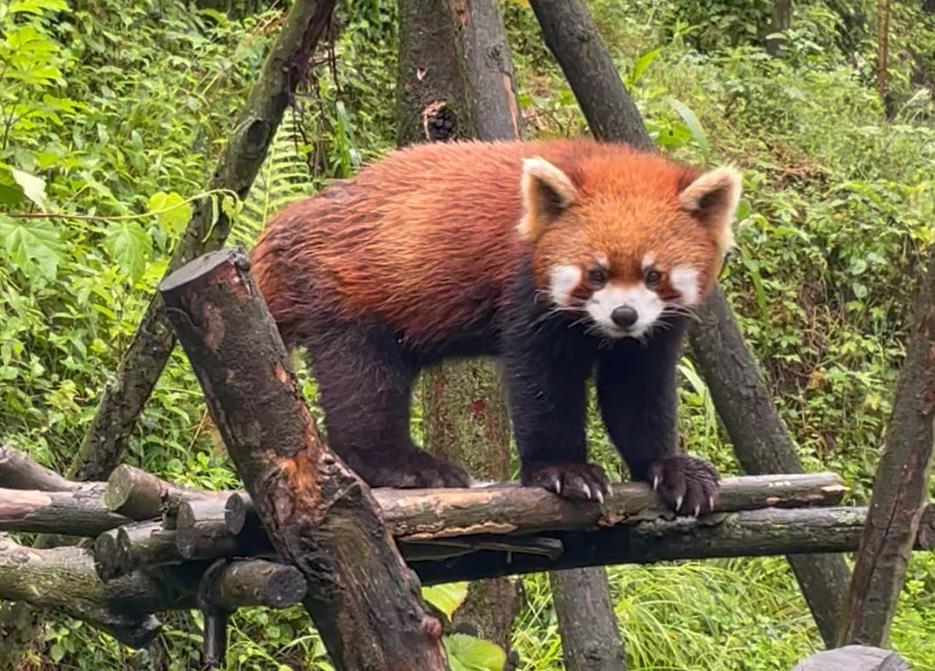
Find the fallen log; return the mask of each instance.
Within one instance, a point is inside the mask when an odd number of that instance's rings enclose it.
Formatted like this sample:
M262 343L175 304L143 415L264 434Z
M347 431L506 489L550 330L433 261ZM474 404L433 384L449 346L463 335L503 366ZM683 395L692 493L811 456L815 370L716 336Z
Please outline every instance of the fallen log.
M48 491L9 489L0 489L0 531L38 532L93 537L107 530L129 522L129 518L112 512L105 507L102 500L103 488L100 483L88 483L67 491Z
M79 483L69 480L52 470L40 464L24 453L18 450L4 446L0 446L0 488L37 490L44 491L66 491L78 488Z

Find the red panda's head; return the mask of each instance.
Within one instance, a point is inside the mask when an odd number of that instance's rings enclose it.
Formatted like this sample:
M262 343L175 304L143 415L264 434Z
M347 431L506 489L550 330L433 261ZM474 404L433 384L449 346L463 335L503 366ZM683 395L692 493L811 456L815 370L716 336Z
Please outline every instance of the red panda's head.
M533 246L533 267L537 286L548 295L555 309L580 313L601 336L612 338L643 338L666 317L681 314L701 302L713 285L727 250L733 245L732 222L741 191L740 174L730 166L702 173L655 156L625 150L568 160L564 170L539 157L524 159L521 184L524 209L518 232Z

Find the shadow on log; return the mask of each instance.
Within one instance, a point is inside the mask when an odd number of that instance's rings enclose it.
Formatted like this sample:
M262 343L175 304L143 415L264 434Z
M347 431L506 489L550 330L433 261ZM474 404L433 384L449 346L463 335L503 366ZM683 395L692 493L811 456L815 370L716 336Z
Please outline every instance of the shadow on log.
M200 382L212 418L220 432L277 553L288 563L299 568L310 585L304 600L336 668L360 670L407 669L430 671L447 669L439 621L430 616L413 575L399 555L368 487L320 440L314 420L299 389L281 338L249 271L249 260L240 250L204 254L163 280L160 289L170 320Z

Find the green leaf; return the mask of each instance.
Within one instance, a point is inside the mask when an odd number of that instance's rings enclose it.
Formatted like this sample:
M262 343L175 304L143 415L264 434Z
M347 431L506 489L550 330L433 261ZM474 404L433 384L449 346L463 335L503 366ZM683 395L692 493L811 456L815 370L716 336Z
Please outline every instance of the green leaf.
M182 232L191 218L191 206L177 192L157 192L150 197L148 202L149 212L156 215L160 227L169 235L176 235Z
M62 645L58 643L54 643L50 648L49 653L51 658L53 662L57 663L61 661L64 656L66 651Z
M422 592L423 597L428 602L443 612L450 618L455 610L461 605L467 596L468 585L467 581L442 584L428 587L423 587Z
M0 165L0 205L13 206L20 204L25 197L22 187L16 181L13 177L11 169L8 166Z
M11 13L30 13L38 15L42 15L47 11L63 11L68 8L66 0L18 0L11 3L8 10Z
M41 278L52 281L56 278L58 264L62 258L62 244L58 232L48 219L14 219L0 214L0 237L4 242L4 248L10 262L31 281Z
M709 144L705 133L699 121L693 111L682 102L672 97L666 97L666 102L672 106L680 116L694 139L700 147L705 157L709 155Z
M451 671L503 671L506 661L506 655L502 648L492 642L463 634L455 634L445 637L443 641L448 655Z
M630 76L631 85L637 83L646 70L661 53L661 49L657 48L644 54L638 59L634 65L633 70Z
M135 283L142 277L146 262L152 249L152 242L149 235L137 221L120 221L115 224L106 237L105 244L108 252L129 277L131 282Z
M41 178L19 170L15 168L11 168L12 177L21 188L25 196L39 207L45 209L47 206L47 197L45 191L45 181Z

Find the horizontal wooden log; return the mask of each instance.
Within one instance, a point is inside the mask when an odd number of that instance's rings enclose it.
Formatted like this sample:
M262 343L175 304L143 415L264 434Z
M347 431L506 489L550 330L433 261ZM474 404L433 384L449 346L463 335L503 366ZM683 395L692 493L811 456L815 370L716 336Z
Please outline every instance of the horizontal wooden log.
M128 465L120 465L111 474L107 481L104 494L104 502L108 509L138 521L151 519L166 514L174 518L180 505L186 501L205 498L226 500L230 493L192 489L168 482L142 470Z
M776 508L715 514L700 518L658 519L588 531L549 532L545 535L561 541L565 551L555 561L529 554L521 555L482 551L442 561L412 562L411 567L418 573L424 584L488 578L578 567L630 563L648 563L671 560L849 552L856 550L867 512L865 507L833 507L810 509L784 509ZM915 550L935 549L935 512L930 504L922 522L929 525L917 538Z
M212 607L225 611L233 611L245 603L257 604L272 608L283 608L299 602L305 597L307 590L307 583L301 572L294 566L258 559L231 562L225 566L217 578L210 580L206 590L203 586L202 598L207 600Z
M398 540L425 541L473 535L495 535L595 528L671 516L671 512L659 503L655 493L644 483L628 482L613 485L603 504L573 502L536 487L522 487L514 482L463 489L403 490L381 489L372 490L391 532ZM733 477L723 479L716 512L730 512L770 507L828 506L838 503L846 490L838 476L831 473ZM253 505L247 492L213 492L209 497L197 497L197 517L203 520L210 518L226 526L244 524L246 528L260 528ZM54 531L60 533L80 533L60 519L60 526L48 517L31 517L28 510L19 510L16 531ZM98 517L84 525L93 529L90 536L128 521L103 509ZM192 549L191 558L220 557L215 551L204 552ZM29 500L28 495L41 493L21 492L23 500ZM224 534L218 533L219 542L226 542ZM87 485L95 492L99 483ZM193 522L196 516L188 506Z
M47 491L66 491L75 489L79 487L79 483L67 479L52 470L41 465L24 452L5 446L0 446L0 488L36 490Z
M140 571L105 582L98 577L91 549L74 546L40 549L21 546L4 534L0 534L0 600L23 601L39 607L55 608L104 630L131 647L144 647L157 633L159 622L152 614L163 611L196 608L200 578L206 567L203 561ZM286 607L303 598L305 591L296 577L301 575L296 568L259 560L233 561L219 574L216 589L228 610L248 606Z
M644 483L628 482L613 485L603 504L578 502L559 497L540 488L519 486L513 482L466 489L407 490L375 489L375 495L381 506L388 524L397 539L415 541L481 534L504 534L606 527L643 520L671 517L671 511L661 504L655 492ZM715 511L729 512L770 507L797 507L817 505L833 505L841 500L846 489L837 475L828 473L793 476L760 476L724 478Z
M79 536L95 536L106 530L130 522L128 518L110 511L103 504L103 487L101 483L87 483L69 491L48 491L9 489L0 489L0 531L40 532Z

